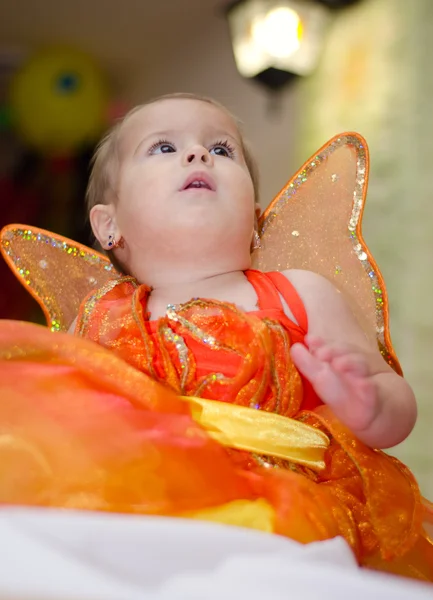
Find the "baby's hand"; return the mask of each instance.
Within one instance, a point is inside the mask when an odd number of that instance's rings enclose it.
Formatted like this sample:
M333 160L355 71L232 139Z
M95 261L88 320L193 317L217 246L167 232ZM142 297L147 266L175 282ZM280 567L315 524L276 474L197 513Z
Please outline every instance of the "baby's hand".
M296 343L291 350L292 359L299 370L311 383L314 389L322 401L331 407L335 415L348 427L355 433L361 432L369 427L380 411L380 402L376 387L368 368L368 357L364 351L346 345L325 343L321 338L313 336L306 336L305 340L306 346Z

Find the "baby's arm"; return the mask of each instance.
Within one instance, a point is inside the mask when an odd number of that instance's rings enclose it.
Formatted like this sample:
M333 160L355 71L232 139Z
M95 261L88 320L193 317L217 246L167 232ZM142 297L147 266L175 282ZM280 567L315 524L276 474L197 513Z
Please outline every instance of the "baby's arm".
M306 339L307 348L299 343L292 347L292 359L305 377L309 379L320 398L331 407L338 418L347 425L360 440L372 447L385 448L393 446L404 440L410 433L415 423L417 411L415 398L410 385L385 362L376 345L370 342L357 322L341 293L327 280L311 272L298 270L283 273L296 288L304 304L308 319L308 335Z

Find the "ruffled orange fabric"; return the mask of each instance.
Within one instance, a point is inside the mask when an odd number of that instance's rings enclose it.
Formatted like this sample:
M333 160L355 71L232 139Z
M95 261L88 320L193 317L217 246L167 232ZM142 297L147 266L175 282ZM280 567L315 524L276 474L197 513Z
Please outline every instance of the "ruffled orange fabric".
M255 288L259 301L258 310L247 315L234 307L220 302L197 299L183 305L180 310L170 310L164 318L154 321L147 321L146 306L150 289L143 285L138 286L134 279L128 278L114 282L90 294L81 307L76 328L77 333L113 351L130 364L179 393L259 408L287 416L294 416L301 406L311 408L322 404L312 387L303 380L291 361L289 351L291 344L303 341L306 333L306 316L300 314L300 301L294 289L285 299L304 326L297 325L286 317L276 289L267 275L256 271L247 271L246 275ZM250 327L253 319L256 326Z
M184 402L109 352L87 341L74 338L65 334L53 335L44 328L19 322L3 322L0 327L0 501L7 504L26 504L154 514L164 514L200 508L233 500L239 497L250 498L248 486L234 470L225 452L194 423Z
M167 317L150 326L145 317L146 290L128 279L90 296L83 306L76 330L95 341L49 332L43 327L8 321L0 324L0 502L7 503L200 518L257 528L281 534L304 543L342 535L349 542L360 564L433 582L433 548L423 528L423 521L431 515L410 472L397 460L363 445L322 406L312 411L303 410L302 382L289 356L291 338L283 323L264 315L246 314L221 302L197 300L168 310ZM307 468L298 462L222 447L193 420L182 394L273 412L322 430L330 439L324 469ZM222 365L236 360L236 372L211 371L209 365ZM206 371L200 363L200 347L210 361Z

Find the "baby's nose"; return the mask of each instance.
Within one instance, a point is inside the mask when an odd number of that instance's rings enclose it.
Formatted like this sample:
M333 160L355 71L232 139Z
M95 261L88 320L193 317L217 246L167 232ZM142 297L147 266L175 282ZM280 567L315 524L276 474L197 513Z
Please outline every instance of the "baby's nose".
M210 154L206 148L202 147L197 147L190 150L187 154L187 163L191 163L195 161L199 161L205 163L209 163L211 159Z

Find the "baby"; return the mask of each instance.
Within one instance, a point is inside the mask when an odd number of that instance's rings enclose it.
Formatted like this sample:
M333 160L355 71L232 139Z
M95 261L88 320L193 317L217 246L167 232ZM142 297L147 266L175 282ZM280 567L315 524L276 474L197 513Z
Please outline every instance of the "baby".
M141 284L150 287L146 305L147 319L153 322L165 315L168 306L185 304L193 298L209 298L234 305L246 313L256 313L258 308L257 290L248 276L251 265L251 250L258 243L257 220L259 213L257 168L235 118L223 107L212 100L185 94L177 94L160 98L131 111L102 141L96 154L88 191L89 216L94 235L115 264ZM364 443L375 448L388 448L404 440L413 428L416 417L416 403L410 386L386 364L377 348L368 341L341 294L325 279L311 272L289 269L282 274L298 296L308 324L308 333L300 340L291 339L291 357L296 367L311 385L322 402L330 406L337 417ZM299 327L299 316L293 313L292 304L279 289L278 294L288 321Z
M130 112L103 140L96 154L88 192L89 217L94 234L124 277L106 277L111 272L87 249L32 228L20 236L21 226L12 226L4 244L27 244L25 254L40 266L42 256L59 271L67 255L72 277L52 286L53 274L33 285L48 307L73 299L68 306L80 306L71 336L28 323L0 322L0 501L10 505L40 506L170 517L166 527L174 531L183 526L180 517L257 529L303 543L318 542L342 536L360 565L433 581L433 548L423 523L433 523L433 515L408 468L378 449L395 445L409 435L417 415L412 389L383 359L376 345L368 340L341 295L327 280L309 271L261 272L252 268L251 252L261 242L258 233L257 170L238 123L224 107L206 98L180 94L160 98ZM100 286L82 299L89 287L91 268L103 272ZM211 544L205 529L196 524L190 528L199 534L202 549ZM220 530L225 549L231 548L233 527ZM26 270L31 284L33 266ZM164 519L152 526L165 528Z

